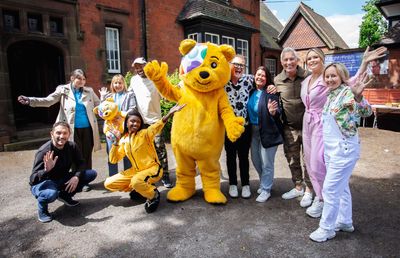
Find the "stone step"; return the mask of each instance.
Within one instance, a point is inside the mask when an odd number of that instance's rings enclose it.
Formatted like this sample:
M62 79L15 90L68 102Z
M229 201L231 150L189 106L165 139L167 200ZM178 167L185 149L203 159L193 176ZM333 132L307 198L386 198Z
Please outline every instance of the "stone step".
M41 145L48 141L51 138L48 136L44 137L29 138L24 140L19 140L8 144L4 144L4 151L12 151L31 150L38 149Z
M37 138L50 137L50 135L51 127L42 127L44 128L40 128L25 130L18 130L16 136L16 137L18 140L19 141L29 139Z

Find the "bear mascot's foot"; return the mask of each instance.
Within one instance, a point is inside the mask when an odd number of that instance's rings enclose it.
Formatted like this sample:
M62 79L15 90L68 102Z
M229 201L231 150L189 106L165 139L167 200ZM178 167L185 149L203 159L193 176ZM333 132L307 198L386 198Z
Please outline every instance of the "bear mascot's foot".
M185 188L181 186L177 185L168 192L167 196L167 200L170 201L175 202L179 202L184 201L192 197L195 193L195 189L191 189Z
M226 197L224 195L219 189L209 189L207 190L203 190L204 192L204 198L208 203L217 204L225 204L227 201Z

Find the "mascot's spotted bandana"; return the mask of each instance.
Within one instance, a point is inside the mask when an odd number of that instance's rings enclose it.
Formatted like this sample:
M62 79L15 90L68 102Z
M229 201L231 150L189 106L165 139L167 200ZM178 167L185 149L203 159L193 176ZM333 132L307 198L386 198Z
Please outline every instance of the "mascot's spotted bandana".
M171 133L171 140L177 165L176 172L176 186L168 192L167 199L174 202L187 200L195 194L196 190L195 186L196 166L199 168L203 186L204 197L207 202L223 204L228 201L220 189L220 176L221 170L219 161L226 133L227 137L232 141L236 140L244 130L244 118L235 116L223 86L230 80L230 70L229 63L235 55L234 49L228 45L219 46L211 43L199 44L192 40L186 39L181 42L179 49L183 56L180 68L180 78L183 83L182 87L176 87L170 84L167 78L168 67L166 63L159 63L155 60L147 64L144 69L147 77L152 80L157 88L164 97L181 105L186 104L185 108L174 115Z
M182 58L180 69L180 75L185 74L198 67L202 64L206 56L207 52L207 45L203 44L196 44L196 46L186 55Z

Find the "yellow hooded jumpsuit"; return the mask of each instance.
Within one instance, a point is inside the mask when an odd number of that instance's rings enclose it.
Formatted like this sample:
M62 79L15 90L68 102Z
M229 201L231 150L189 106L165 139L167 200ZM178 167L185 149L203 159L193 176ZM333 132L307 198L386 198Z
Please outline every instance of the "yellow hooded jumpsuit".
M135 134L126 135L121 138L118 145L112 145L109 155L109 161L112 163L116 163L122 159L126 155L129 159L132 165L132 167L113 176L106 179L104 183L105 188L111 191L122 191L129 192L134 190L150 200L154 198L156 186L152 185L161 179L163 173L154 145L154 136L160 133L164 125L163 121L160 120L153 124L146 129L142 129Z

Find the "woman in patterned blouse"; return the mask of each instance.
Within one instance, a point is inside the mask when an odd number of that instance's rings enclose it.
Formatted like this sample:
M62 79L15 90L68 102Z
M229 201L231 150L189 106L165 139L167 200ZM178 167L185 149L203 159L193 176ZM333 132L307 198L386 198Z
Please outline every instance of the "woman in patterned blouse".
M360 146L357 127L359 123L360 117L369 117L372 113L372 108L362 94L368 79L366 72L357 77L356 82L351 86L346 85L350 75L345 66L339 63L332 63L325 68L323 74L324 80L329 90L327 102L325 103L322 115L323 127L324 156L327 171L323 187L324 206L318 229L309 235L313 241L319 242L323 242L336 236L335 231L353 232L354 228L352 222L352 204L351 195L349 187L349 180L353 169L360 155Z

